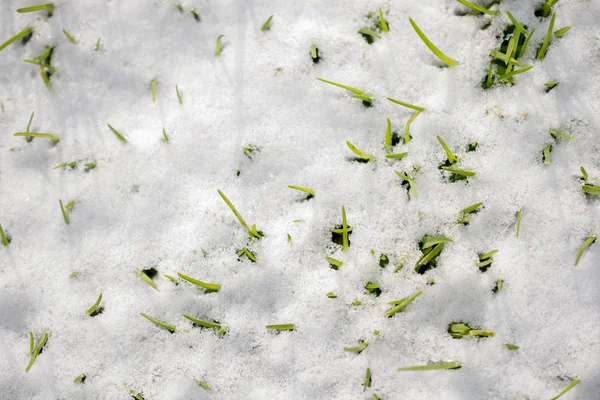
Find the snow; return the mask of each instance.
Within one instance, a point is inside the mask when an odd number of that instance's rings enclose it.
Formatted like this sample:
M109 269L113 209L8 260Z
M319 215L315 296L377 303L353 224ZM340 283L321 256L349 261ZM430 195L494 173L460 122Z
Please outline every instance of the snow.
M555 28L574 26L562 39L554 39L543 62L534 59L550 20L534 17L535 1L504 0L496 17L460 17L454 12L464 7L452 0L419 2L327 1L182 1L185 11L180 13L171 1L57 1L53 18L42 12L19 14L14 11L32 3L12 0L0 3L0 42L31 25L35 36L24 46L17 42L0 52L0 223L13 241L0 249L0 396L13 399L128 399L131 389L148 400L205 398L292 399L408 398L413 399L546 399L556 395L577 377L583 380L564 399L597 399L600 379L600 246L592 243L574 268L575 255L586 237L600 233L600 202L582 193L579 167L584 165L591 179L600 177L599 109L600 105L600 2L559 0ZM483 89L480 84L508 19L505 10L536 32L522 61L535 67L516 77L516 84ZM409 155L400 161L386 159L383 144L387 117L400 136L412 111L387 101L388 96L427 108L411 125L412 142L394 148ZM452 239L439 257L438 267L421 276L414 272L421 236L440 234ZM477 172L467 183L445 181L437 167L447 158L435 135L440 135L461 160L460 167ZM370 45L356 32L366 26L365 15L383 8L391 31ZM40 55L47 44L55 45L51 91L45 87L36 66L21 62ZM442 51L460 63L443 69L407 23L409 15ZM451 321L497 332L495 337L454 339L446 332ZM266 235L252 242L216 191L222 190L246 219ZM348 252L331 242L331 229L340 223L343 204L352 230ZM223 286L220 292L209 294L183 281L177 286L161 275L180 273ZM398 372L396 368L432 362L460 361L463 368L448 371ZM230 329L222 338L193 326L182 314L221 322ZM315 80L319 77L361 89L375 97L370 109L343 90ZM38 138L29 143L11 134L25 130L31 112L36 112L30 131L58 134L60 143ZM389 303L422 289L424 293L394 318L384 318ZM50 339L28 374L30 330L37 340L47 331ZM414 176L418 199L409 198L394 170L412 173L414 163L422 167ZM458 211L481 200L485 207L465 227L456 223ZM98 161L92 171L53 169L57 164L76 160ZM352 162L346 139L377 159L367 164ZM476 268L477 254L497 249L492 267L483 274ZM157 292L139 277L140 269L157 268ZM139 316L141 311L178 328L174 335ZM92 318L85 313L102 291L104 312ZM266 324L295 323L296 331L276 333L265 329ZM65 225L57 201L77 200ZM313 188L317 196L308 201L288 184ZM553 127L577 138L556 142L547 132ZM380 283L383 293L378 298L364 291L368 281ZM342 350L362 340L370 344L360 355ZM550 166L543 165L541 153L546 143L553 143ZM256 253L257 264L235 254L244 246ZM255 143L261 149L248 160L241 147ZM345 262L339 271L328 268L327 255ZM320 49L321 61L314 65L309 54L312 43ZM522 230L516 239L516 212L523 206ZM372 388L363 388L366 367L374 374ZM117 140L107 123L129 139L126 145ZM547 94L543 84L553 78L561 83ZM157 79L157 102L152 103L150 80ZM215 56L215 40L222 33L222 56ZM381 253L391 257L385 270L377 265ZM504 290L492 294L497 277L504 279ZM270 30L259 31L267 16L274 15ZM404 252L408 254L403 270L393 273ZM478 141L477 151L466 153L466 144ZM200 23L188 11L195 6L201 13ZM206 381L213 391L205 391L194 379ZM73 35L79 43L68 42L61 29ZM183 107L177 101L175 84L183 94ZM72 383L82 373L88 375L84 384ZM518 344L518 351L506 350L504 343ZM163 126L171 141L160 142Z

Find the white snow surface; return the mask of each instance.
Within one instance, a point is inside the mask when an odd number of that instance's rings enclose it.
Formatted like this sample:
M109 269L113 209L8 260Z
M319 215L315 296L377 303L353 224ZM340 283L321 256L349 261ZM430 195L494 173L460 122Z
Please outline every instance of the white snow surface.
M383 399L550 399L576 378L583 380L564 399L600 399L600 244L591 244L576 267L573 259L586 237L600 233L600 201L582 193L580 166L584 166L592 180L600 178L600 1L559 0L555 28L574 26L562 39L553 39L543 62L534 58L551 20L534 17L535 1L503 0L496 17L457 16L465 7L452 0L406 1L233 1L183 0L184 14L169 0L57 0L53 18L41 12L18 14L15 9L32 5L30 0L0 2L0 43L30 25L35 33L26 45L17 42L0 51L0 223L13 241L0 249L0 397L4 399L129 399L130 389L150 399L367 399L376 394ZM536 32L522 61L535 67L516 77L516 84L480 88L489 64L489 51L500 46L499 36L509 22L504 9ZM387 96L426 107L411 125L412 141L393 150L409 154L401 161L386 159L383 144L387 117L401 136L412 111L385 100ZM453 239L439 257L438 267L422 275L414 271L421 236L439 234ZM441 135L461 160L460 166L478 173L466 182L448 183L437 167L447 158L435 135ZM391 30L370 46L357 32L381 6ZM44 85L37 67L21 60L37 57L49 43L55 47L50 91ZM444 69L408 24L409 15L441 50L460 63ZM496 337L453 339L446 330L456 320L496 332ZM222 189L250 225L255 223L266 236L253 242L216 192ZM342 204L353 231L348 251L331 242L331 229L340 224ZM346 91L317 81L317 76L359 88L375 97L368 109ZM163 276L179 272L223 287L211 294L183 281L177 286ZM458 370L398 372L397 368L443 361L461 361ZM219 321L230 329L225 336L193 326L182 314ZM36 112L30 131L58 134L59 144L38 137L30 143L11 134L25 130L31 112ZM394 318L384 318L389 303L422 289L424 293ZM37 340L47 331L50 338L28 374L30 330ZM412 173L414 163L422 168L413 174L419 199L410 198L394 170ZM458 210L482 201L485 207L465 226L457 224ZM352 162L346 139L377 159L367 164ZM488 272L477 270L478 253L499 249ZM139 316L141 311L178 328L174 335ZM138 271L155 267L158 292L141 279ZM77 200L65 225L57 200ZM102 292L104 312L93 318L85 312ZM296 323L294 332L272 333L265 324ZM307 186L317 192L310 201L287 185ZM367 281L379 282L383 292L378 298L364 291ZM342 350L362 340L370 344L360 355ZM555 142L548 133L552 127L576 138ZM235 254L245 246L258 256L256 264ZM542 163L542 148L554 142L550 166ZM83 159L76 170L53 169L57 164ZM344 261L339 272L329 268L325 255ZM261 148L250 160L241 148L251 143ZM323 58L315 65L308 54L314 43ZM130 140L123 145L106 126L110 124ZM516 239L516 212L523 207L521 235ZM224 33L222 55L215 56L215 40ZM543 84L553 78L561 83L547 94ZM372 371L372 388L363 387L366 368ZM153 104L149 82L157 79L157 100ZM377 265L381 253L391 258L386 269ZM408 253L404 269L393 272L403 253ZM259 30L269 15L274 15L270 30ZM84 173L82 163L96 161L97 168ZM504 290L491 292L499 277L504 278ZM476 152L465 152L470 141L479 142ZM200 23L190 15L192 6L200 10ZM178 103L174 85L178 84L185 104ZM61 30L70 32L79 43L70 43ZM204 380L213 390L202 389L195 380ZM519 351L506 350L505 343L518 344ZM163 126L171 141L160 142ZM72 383L83 372L86 383Z

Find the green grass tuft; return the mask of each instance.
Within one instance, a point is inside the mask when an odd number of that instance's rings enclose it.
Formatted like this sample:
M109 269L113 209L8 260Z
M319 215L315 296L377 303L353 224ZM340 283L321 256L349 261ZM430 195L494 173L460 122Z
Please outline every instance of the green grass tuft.
M101 292L96 302L86 311L89 316L93 317L97 315L102 312L102 308L99 309L99 306L102 300L102 294Z
M47 342L48 338L48 335L45 331L37 345L33 350L31 353L30 361L27 367L26 368L25 372L29 372L29 371L33 365L37 357L40 353Z

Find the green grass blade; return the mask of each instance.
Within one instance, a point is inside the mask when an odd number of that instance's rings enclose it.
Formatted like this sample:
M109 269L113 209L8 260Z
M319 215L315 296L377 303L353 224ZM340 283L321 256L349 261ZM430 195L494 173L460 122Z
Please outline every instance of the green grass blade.
M562 391L556 396L551 399L552 400L556 400L565 394L582 381L579 379L574 379L569 386Z
M387 150L391 149L392 145L392 127L391 122L389 118L386 119L387 124L385 138L384 145Z
M33 6L22 8L15 10L19 13L25 13L39 11L48 9L52 10L55 4L51 3L46 3L48 4L44 4Z
M9 245L9 242L7 237L3 229L1 223L0 226L0 236L1 242L5 247Z
M506 13L508 17L514 26L515 26L516 30L525 36L527 36L527 33L523 27L521 23L520 24L509 11L506 11Z
M355 347L344 347L344 351L359 353L361 353L367 346L368 348L368 342L362 340L360 344L361 345L359 345Z
M408 183L410 187L411 192L412 192L415 199L419 199L418 198L416 190L413 179L406 175L404 175L399 172L395 170L394 172L402 179Z
M456 369L461 368L461 364L457 362L451 361L453 362L444 362L438 363L419 366L406 367L398 368L398 371L420 371L441 370Z
M78 376L73 380L73 383L80 383L78 382L84 383L84 382L86 378L86 374L82 374Z
M517 217L517 221L516 238L518 239L520 233L522 217L523 215L523 207L522 207L518 210Z
M220 323L217 323L205 321L185 314L182 314L185 318L202 327L212 329L221 329L222 327Z
M48 334L44 331L41 338L31 355L30 361L25 371L29 373L29 371L33 365L37 357L46 343L48 339Z
M346 141L347 146L349 147L351 151L355 153L359 158L366 160L371 160L375 157L373 155L365 153L356 147L350 142Z
M190 277L178 272L178 275L183 279L199 287L203 288L207 290L207 292L217 292L221 289L221 285L219 284L210 283L206 283Z
M343 242L343 246L342 251L346 251L349 245L348 240L348 230L346 214L344 205L343 207L342 205L342 216Z
M331 257L326 256L325 259L332 265L336 267L336 268L333 269L339 270L339 268L341 268L343 264L343 262L338 260Z
M270 25L273 18L273 15L272 15L268 17L268 18L262 26L261 29L261 31L266 31L266 30L270 29Z
M301 191L309 194L313 196L315 196L315 191L312 189L307 188L293 185L288 185L288 189L289 188Z
M176 85L176 92L180 105L183 105L183 101L177 84Z
M488 259L493 255L499 251L500 250L494 249L496 250L493 250L478 257L482 261Z
M382 31L385 32L389 32L389 28L385 19L383 15L382 10L383 9L379 8L379 14L381 25Z
M205 382L204 381L196 380L196 381L198 384L200 386L205 389L205 390L210 391L212 390L210 386Z
M107 124L107 125L113 133L122 143L126 143L128 142L126 138L122 135L115 129L109 124Z
M144 272L142 270L140 273L140 277L149 285L155 289L155 290L160 291L157 284Z
M256 236L252 231L248 226L241 215L235 207L229 200L225 195L224 193L219 190L217 190L219 194L237 218L240 223L246 230L251 236L255 236L255 237L260 238L260 236Z
M512 350L518 350L520 347L516 345L508 343L506 343L505 346L507 349Z
M384 316L390 318L393 316L397 313L402 311L413 301L419 296L421 295L423 291L419 290L410 296L410 297L400 300L395 307L385 312ZM395 303L397 302L392 302Z
M525 53L528 45L531 38L535 32L535 28L533 28L527 36L525 41L521 48L521 50L519 53L517 58L521 58Z
M221 53L221 39L226 35L222 34L220 35L219 35L216 41L216 48L215 52L218 57Z
M411 124L416 118L420 113L420 111L417 111L411 115L406 124L404 132L404 139L403 139L405 144L409 142L411 139L409 132L409 131Z
M574 265L577 266L578 263L585 249L590 246L590 245L596 241L597 237L596 235L592 235L586 239L580 247L577 253Z
M166 142L170 141L169 140L169 138L167 134L166 133L165 128L162 129L163 133L163 138L159 139Z
M151 82L151 88L152 98L153 104L156 100L156 93L157 81L156 79L152 79Z
M437 57L446 64L451 67L457 64L457 61L450 58L440 51L425 35L419 28L413 20L409 16L409 21L417 34L425 44L434 54Z
M547 33L541 48L540 49L537 56L537 60L543 60L545 56L552 36L556 13L553 13L552 19L551 19Z
M408 103L403 102L399 100L388 97L387 99L392 102L399 105L415 110L421 112L425 111L425 108L415 105Z
M168 330L172 333L176 331L176 327L167 324L156 319L144 313L140 313L140 315L150 321L159 326Z
M29 332L29 344L30 342L29 351L29 352L30 357L33 353L34 347L34 337L32 332Z
M94 51L98 51L100 47L101 40L100 36L97 40Z
M600 195L600 186L597 186L589 184L586 184L582 186L583 191L588 194L593 195Z
M1 45L0 46L0 51L1 51L8 46L19 39L31 33L32 29L29 27L21 31L11 38L9 39Z
M444 149L447 155L448 161L451 165L459 161L458 157L455 156L445 142L441 137L442 136L437 135L437 138L440 143Z
M550 131L549 131L552 136L556 138L556 137L560 137L569 140L573 140L576 138L563 132L559 131L555 129L550 129Z
M17 132L13 134L13 136L22 137L28 137L26 136L44 138L54 140L52 141L59 142L60 138L54 135L47 133L41 133L21 132Z
M467 207L459 212L460 214L464 215L469 214L477 210L480 206L484 204L483 202L478 202L480 203L477 203Z
M92 316L95 313L99 306L102 300L102 294L101 292L96 302L86 311L88 315Z
M464 176L469 177L474 176L476 173L472 171L470 171L443 166L442 169L444 170L455 174Z
M77 40L68 32L64 29L62 29L62 31L67 38L74 44L77 44Z
M380 39L382 38L379 34L370 29L366 28L360 28L358 32L364 35L366 35L374 37Z
M59 203L64 221L68 226L70 224L70 220L66 212L66 210L61 199L59 199Z
M409 152L402 152L404 153L391 154L387 154L385 157L389 159L395 159L400 160L404 158L408 153Z
M588 176L587 172L582 165L580 168L580 172L581 171L583 176L584 182L588 180Z
M476 11L492 16L496 15L499 11L493 11L489 10L486 8L477 4L472 3L466 0L456 0L460 3Z
M291 331L295 330L295 324L287 323L289 324L279 324L267 325L266 328L271 330L284 331Z
M427 235L422 238L422 246L421 244L422 249L427 249L441 243L451 243L454 241L453 240L447 237L443 236L433 236Z
M421 266L425 265L431 261L434 258L439 255L444 248L445 244L446 243L440 243L434 246L432 250L425 255L422 256L418 261L416 265L416 266L417 271Z
M502 75L496 78L497 81L507 80L513 76L523 73L534 67L532 66L528 66L517 70L515 70Z
M555 31L554 34L557 38L559 38L565 35L572 27L571 26L567 26L562 28L561 28Z
M316 78L320 81L348 90L352 92L360 95L363 94L363 91L352 87L341 84L331 81L320 78Z
M29 133L30 129L34 116L35 113L33 111L31 115L30 116L30 117L27 127L26 132Z

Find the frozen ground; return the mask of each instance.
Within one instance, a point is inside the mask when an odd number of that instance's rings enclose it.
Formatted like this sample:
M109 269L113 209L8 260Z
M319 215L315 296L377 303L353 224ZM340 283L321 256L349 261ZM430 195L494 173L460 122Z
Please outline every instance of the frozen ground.
M534 60L551 19L534 17L535 1L503 0L497 16L457 16L465 7L452 0L408 1L183 1L184 14L169 0L58 0L52 19L42 12L19 14L14 11L36 2L7 0L0 2L0 43L30 25L35 33L26 45L16 42L0 52L0 223L13 241L0 249L0 397L4 399L129 399L131 390L147 399L372 399L499 399L551 399L576 378L582 379L563 399L600 399L600 245L590 245L575 268L574 257L586 237L600 233L600 200L583 195L580 166L584 166L592 180L600 178L600 1L559 0L555 28L573 26L563 38L553 39L544 61ZM536 32L522 61L534 68L514 78L517 84L480 88L490 60L489 51L499 47L502 30L510 23L504 9ZM412 141L393 150L409 154L401 161L384 158L386 117L401 136L412 111L387 101L389 96L427 108L411 125ZM451 237L436 267L422 275L414 271L423 234ZM445 180L438 167L446 158L438 133L476 176L453 184ZM391 31L370 45L357 32L381 6ZM48 44L55 46L50 91L44 86L38 67L21 61L39 56ZM460 63L445 69L411 29L409 15L441 50ZM496 337L453 339L446 330L456 320L496 332ZM221 188L246 219L265 233L263 240L251 240L216 191ZM342 204L353 231L348 251L331 242L331 229L341 223ZM370 109L343 90L315 80L318 76L365 90L376 99ZM185 281L176 286L164 276L179 272L223 287L210 295ZM460 361L461 369L399 373L396 368L442 361ZM11 134L25 130L31 112L36 112L30 131L58 134L59 144L39 137L29 143ZM423 289L423 294L393 318L384 318L388 303ZM182 314L220 322L230 329L225 336L193 326ZM45 331L50 338L28 374L30 330L38 341ZM485 207L465 226L457 224L458 210L482 201ZM367 164L352 162L346 139L377 158ZM410 198L394 170L412 173L419 199ZM488 272L478 271L478 253L499 249ZM157 268L158 292L140 278L140 269ZM174 335L139 316L141 311L178 328ZM104 312L93 318L85 313L102 291ZM57 200L76 201L66 226ZM264 326L294 322L296 331L276 334ZM302 203L305 196L287 185L312 187L317 197ZM554 141L548 132L553 127L576 138ZM241 148L251 142L262 149L249 160ZM343 351L365 339L370 345L360 354ZM256 264L235 253L245 246L256 254ZM550 166L542 163L542 148L553 142ZM321 61L314 65L309 54L312 43L320 49ZM380 297L365 292L368 281L381 285ZM344 261L341 270L330 269L325 255ZM110 124L130 140L123 145L106 126ZM75 171L52 167L81 159ZM222 55L215 56L215 40L224 33ZM516 212L523 207L520 236L516 238ZM561 83L547 94L543 83L554 79ZM386 269L377 264L382 252L391 258ZM372 371L372 387L363 387L367 367ZM504 290L492 293L497 278L504 278ZM152 102L150 80L157 81L156 103ZM270 30L259 30L269 15L274 15ZM408 253L403 270L393 273L403 254ZM86 173L82 164L94 161L98 167ZM476 152L465 152L470 141L479 142ZM79 43L73 45L61 31L71 33ZM85 383L73 383L74 377L86 373ZM180 88L184 106L180 106L174 85ZM213 391L202 389L195 380L205 381ZM519 350L509 351L504 343L518 344ZM160 141L163 126L171 141ZM198 7L200 23L189 12Z

